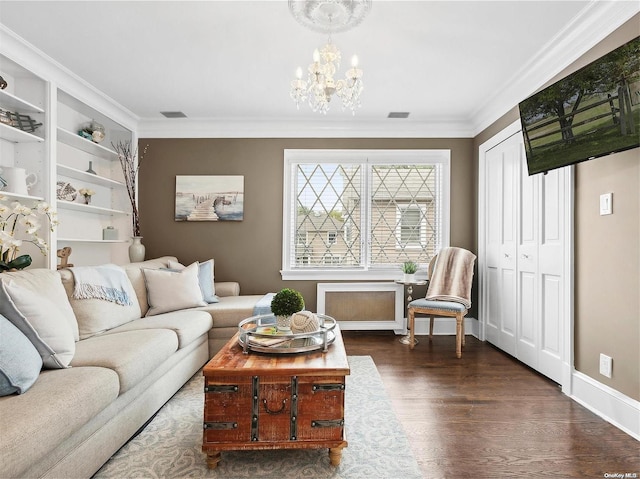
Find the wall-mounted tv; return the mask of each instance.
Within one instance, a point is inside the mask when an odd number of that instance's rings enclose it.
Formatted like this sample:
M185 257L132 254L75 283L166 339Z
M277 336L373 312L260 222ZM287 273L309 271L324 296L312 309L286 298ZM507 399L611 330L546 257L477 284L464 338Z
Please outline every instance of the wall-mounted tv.
M526 153L529 175L543 172L640 146L640 36L533 95L520 103L519 108Z

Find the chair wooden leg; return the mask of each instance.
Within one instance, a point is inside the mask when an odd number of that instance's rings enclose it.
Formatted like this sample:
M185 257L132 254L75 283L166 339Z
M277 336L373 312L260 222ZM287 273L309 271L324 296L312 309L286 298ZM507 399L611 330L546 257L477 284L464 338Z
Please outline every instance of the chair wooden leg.
M461 358L462 352L462 322L463 318L461 315L457 315L456 318L456 354L457 358Z
M429 340L431 341L433 337L434 323L434 316L430 316L429 335Z
M466 344L465 324L465 320L463 316L462 320L461 325L462 323L462 346L464 347Z
M415 344L414 337L415 332L414 334L415 313L413 309L409 308L408 313L408 323L410 339L409 343L410 349L414 349Z

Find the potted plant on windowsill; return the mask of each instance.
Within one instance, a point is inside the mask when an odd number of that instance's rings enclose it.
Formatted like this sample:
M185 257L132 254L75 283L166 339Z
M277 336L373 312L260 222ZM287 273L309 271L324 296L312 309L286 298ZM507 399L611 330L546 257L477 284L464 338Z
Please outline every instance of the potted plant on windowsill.
M400 266L404 274L404 279L402 280L406 283L411 283L415 282L415 273L417 272L418 266L416 262L410 261L406 261Z
M289 288L285 288L274 295L271 304L271 311L276 317L276 322L278 330L290 331L291 315L304 309L304 300L300 292Z

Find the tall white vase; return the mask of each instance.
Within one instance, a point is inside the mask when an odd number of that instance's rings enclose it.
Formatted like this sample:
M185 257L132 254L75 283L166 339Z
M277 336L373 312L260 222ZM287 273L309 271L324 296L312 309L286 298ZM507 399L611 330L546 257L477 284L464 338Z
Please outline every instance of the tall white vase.
M142 237L140 236L134 236L128 250L129 258L132 263L144 261L145 255L145 246L141 243Z

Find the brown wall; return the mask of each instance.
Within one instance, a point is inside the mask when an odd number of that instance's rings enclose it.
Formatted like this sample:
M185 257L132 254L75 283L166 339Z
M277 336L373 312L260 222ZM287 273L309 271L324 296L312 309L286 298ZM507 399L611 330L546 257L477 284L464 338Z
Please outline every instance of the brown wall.
M640 195L640 159L639 150L635 149L583 163L576 168L575 213L575 368L635 399L640 401ZM600 352L613 357L613 374L611 380L599 374L599 356ZM599 216L599 194L613 192L613 215Z
M640 164L640 150L634 149L576 165L575 170L574 250L575 278L574 307L574 365L577 370L611 387L636 400L640 400ZM638 36L639 14L632 19L549 82L554 82ZM474 139L475 175L478 168L478 147L519 117L515 107ZM613 192L614 215L601 217L598 210L599 194ZM613 357L613 372L611 380L599 374L599 356L600 352Z
M308 309L316 309L316 281L282 281L280 273L282 262L283 149L330 149L451 149L451 244L476 251L476 189L474 171L472 139L140 139L139 146L150 145L140 168L139 195L141 227L148 258L164 255L175 255L184 263L214 258L216 281L239 281L243 294L259 294L276 291L284 287L293 287L303 294ZM174 221L175 175L243 175L245 192L244 220L240 222L209 222L195 223ZM416 290L414 295L424 293Z

